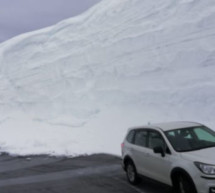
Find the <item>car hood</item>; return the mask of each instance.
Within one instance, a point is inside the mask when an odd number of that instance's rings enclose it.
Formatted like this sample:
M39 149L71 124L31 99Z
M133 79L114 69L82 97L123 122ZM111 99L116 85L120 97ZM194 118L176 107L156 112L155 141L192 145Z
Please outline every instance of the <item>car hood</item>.
M202 162L205 163L215 165L215 147L210 147L212 148L209 148L193 151L181 153L181 156L186 159L192 161Z

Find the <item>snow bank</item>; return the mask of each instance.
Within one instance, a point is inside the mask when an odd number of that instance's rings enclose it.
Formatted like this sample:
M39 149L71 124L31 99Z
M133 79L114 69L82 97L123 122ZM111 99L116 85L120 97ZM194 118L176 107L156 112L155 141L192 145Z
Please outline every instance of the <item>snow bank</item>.
M0 143L1 151L5 151L15 154L37 154L74 155L104 152L118 154L120 153L120 144L128 127L133 126L159 122L181 120L188 120L201 122L213 127L215 126L214 116L215 112L215 46L215 7L214 0L180 0L176 1L166 0L153 1L149 0L104 0L82 15L61 22L48 28L18 36L0 45Z

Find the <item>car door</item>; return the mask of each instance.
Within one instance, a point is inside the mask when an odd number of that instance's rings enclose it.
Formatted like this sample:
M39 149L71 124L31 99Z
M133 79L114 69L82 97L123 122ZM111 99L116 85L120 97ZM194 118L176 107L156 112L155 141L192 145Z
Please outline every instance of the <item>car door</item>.
M132 157L135 163L136 168L138 173L143 175L147 175L145 165L146 158L148 155L147 150L148 152L147 143L147 139L148 131L144 129L139 129L137 130L136 130L133 143L132 152Z
M159 132L155 130L149 130L148 133L148 155L146 161L145 159L145 164L146 172L150 178L154 179L167 184L171 184L170 179L170 174L171 170L172 160L171 154L163 137L160 132ZM153 149L158 146L161 146L165 151L165 156L163 157L162 158L161 154L154 153Z

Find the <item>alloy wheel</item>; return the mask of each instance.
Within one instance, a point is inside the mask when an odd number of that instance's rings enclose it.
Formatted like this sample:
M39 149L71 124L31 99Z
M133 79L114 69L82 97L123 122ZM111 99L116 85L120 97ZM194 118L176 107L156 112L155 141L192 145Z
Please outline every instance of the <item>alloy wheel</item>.
M130 182L134 182L135 180L135 174L136 176L135 171L135 170L133 165L129 164L127 168L127 172L128 178Z

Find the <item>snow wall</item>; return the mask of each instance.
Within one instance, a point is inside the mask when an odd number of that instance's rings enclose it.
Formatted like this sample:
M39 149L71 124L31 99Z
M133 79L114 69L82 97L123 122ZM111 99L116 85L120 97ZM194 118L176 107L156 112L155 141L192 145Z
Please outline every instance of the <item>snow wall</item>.
M66 155L70 156L103 152L107 153L120 154L120 145L128 128L134 126L144 125L150 123L187 120L201 122L215 129L215 8L214 0L161 0L157 1L147 0L103 0L103 1L78 17L68 19L48 28L22 35L0 44L0 150L19 155L38 154Z

